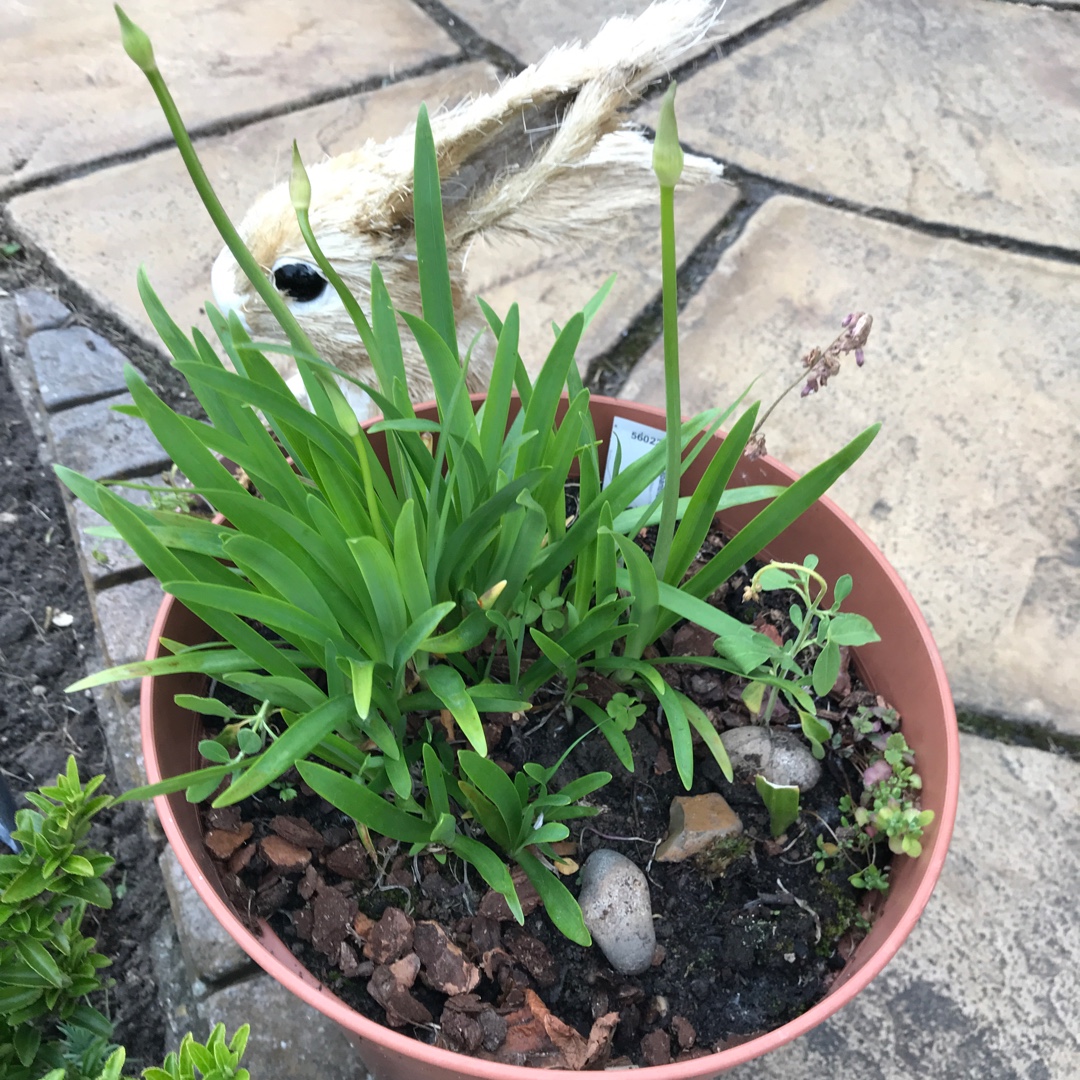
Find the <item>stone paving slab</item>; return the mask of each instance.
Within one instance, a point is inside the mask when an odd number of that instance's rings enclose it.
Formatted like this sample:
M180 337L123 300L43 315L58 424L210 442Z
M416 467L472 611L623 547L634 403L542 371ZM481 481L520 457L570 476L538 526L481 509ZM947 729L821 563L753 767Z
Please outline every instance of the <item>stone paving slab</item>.
M592 37L609 17L624 13L639 15L653 0L623 0L620 4L605 0L549 0L540 4L530 0L511 0L495 3L490 0L445 0L445 6L483 37L504 49L524 63L535 63L552 48L575 39L585 41ZM696 54L701 53L752 25L790 5L792 0L727 0L716 5L721 11L714 32Z
M971 0L889 0L829 0L693 76L679 88L680 137L690 146L774 178L828 194L938 222L1054 245L1080 247L1080 200L1075 149L1080 140L1080 11ZM640 114L649 123L655 114L651 107Z
M177 322L212 332L202 307L209 296L209 271L220 245L176 155L170 152L93 174L48 190L16 198L10 206L13 218L65 271L88 286L95 297L136 332L155 340L137 292L134 273L145 259L154 286ZM575 245L564 251L536 244L507 241L476 243L468 258L470 286L503 313L514 300L522 300L522 353L532 370L538 368L552 341L551 320L563 323L585 303L613 270L620 272L616 286L590 329L578 357L583 370L591 358L615 344L634 316L660 292L657 211L647 211L628 219L624 233L589 246ZM369 138L379 140L397 134L413 120L420 101L452 104L466 94L494 84L495 70L483 65L468 65L252 126L220 138L201 141L199 153L227 208L238 218L257 195L277 180L288 178L285 149L296 132L304 132L300 151L309 160L341 152ZM688 192L680 225L680 248L686 254L723 218L738 197L733 186L721 183ZM102 248L101 236L111 237L107 250Z
M959 812L949 857L931 903L916 929L883 974L849 1006L807 1036L758 1061L723 1074L726 1080L801 1080L814 1076L851 1077L860 1080L919 1080L927 1076L989 1080L1065 1080L1080 1075L1080 922L1076 917L1075 895L1080 883L1080 850L1073 840L1079 811L1080 764L1047 753L964 736L961 740L962 771Z
M127 13L151 35L159 62L188 125L194 127L256 113L395 73L458 54L458 49L446 32L409 0L381 0L377 3L341 4L333 0L265 0L257 5L200 0L175 4L131 3ZM47 4L7 4L0 6L0 190L52 171L139 148L169 135L146 79L123 52L112 4L87 0L54 0Z
M584 374L590 361L616 345L639 312L661 294L659 211L658 205L628 216L619 236L604 238L588 245L574 245L561 252L532 242L497 241L477 243L470 253L467 268L470 287L503 315L515 301L519 303L521 322L519 351L528 370L537 372L554 340L552 321L562 326L580 310L613 271L618 275L614 286L583 337L577 353L578 366ZM738 190L725 182L686 191L681 204L684 211L677 223L677 244L683 258L720 222L738 200Z
M69 309L53 293L37 288L21 290L15 297L18 327L22 334L28 336L40 330L54 329L67 323L71 317Z
M828 346L849 310L872 311L876 320L862 370L848 357L842 370L818 396L800 401L795 392L766 426L770 452L804 472L875 420L885 427L863 459L834 488L834 496L882 548L920 603L942 651L955 695L962 706L1043 722L1080 735L1080 572L1076 556L1080 533L1080 373L1075 362L1080 267L982 249L783 197L766 202L687 307L682 320L683 399L699 408L729 402L759 375L753 394L767 403L800 372L798 357L813 345ZM662 352L654 346L630 377L624 395L658 405L663 401Z
M118 575L130 575L143 565L126 542L118 538L109 538L90 534L87 529L109 527L108 521L80 500L74 500L73 505L73 521L83 565L95 586L107 579L114 578ZM119 492L125 500L144 507L151 505L151 492L125 488Z
M141 660L145 657L151 629L164 595L161 585L152 577L143 580L117 585L97 594L93 597L107 663L114 666ZM125 697L133 698L138 693L138 682L123 684Z
M39 244L62 271L81 283L91 296L146 339L156 342L156 335L145 314L136 286L136 271L144 262L153 286L176 321L184 328L195 325L213 337L203 306L210 297L210 268L222 245L174 149L144 159L95 172L79 179L13 199L8 207L14 225ZM310 163L354 147L369 138L378 142L396 135L414 121L420 103L453 105L471 93L493 87L496 71L487 65L468 64L245 127L225 136L197 141L202 161L227 211L237 223L257 196L289 175L291 141L297 137L303 158Z

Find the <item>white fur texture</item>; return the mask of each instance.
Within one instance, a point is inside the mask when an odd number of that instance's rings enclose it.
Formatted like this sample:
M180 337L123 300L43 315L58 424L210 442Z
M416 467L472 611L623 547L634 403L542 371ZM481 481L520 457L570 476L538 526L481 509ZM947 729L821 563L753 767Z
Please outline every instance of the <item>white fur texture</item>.
M609 20L590 43L561 46L496 89L431 118L442 182L451 277L463 349L483 325L478 307L465 294L463 263L470 243L479 235L512 234L548 242L590 239L619 230L627 213L656 201L656 182L651 169L651 144L642 133L626 126L621 116L650 83L672 70L707 33L717 13L714 0L662 0L636 18L622 16ZM369 305L371 263L378 262L393 302L403 310L420 311L412 214L413 130L383 143L366 145L310 167L312 228L324 251L366 311ZM290 204L287 183L261 196L241 222L240 233L267 274L283 260L311 261ZM370 381L374 375L355 330L336 296L308 305L292 303L293 310L324 357L351 374ZM257 339L280 336L276 324L226 250L214 264L212 279L217 303L239 313ZM424 361L411 337L403 333L405 362L414 401L433 396ZM687 155L682 183L695 184L716 180L722 167L708 160ZM486 387L492 349L475 351L468 375L471 389ZM275 360L287 377L295 370L287 359Z

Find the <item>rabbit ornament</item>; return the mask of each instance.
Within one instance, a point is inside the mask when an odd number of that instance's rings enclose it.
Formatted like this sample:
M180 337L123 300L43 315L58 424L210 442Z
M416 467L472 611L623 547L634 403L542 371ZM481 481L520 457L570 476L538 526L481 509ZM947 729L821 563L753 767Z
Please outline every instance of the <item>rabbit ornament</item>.
M622 118L650 83L672 70L708 32L718 12L714 0L661 0L635 18L624 16L609 19L590 43L561 46L496 89L432 117L443 194L446 238L460 340L465 348L486 325L465 287L464 262L471 242L484 235L511 235L552 242L589 239L621 229L628 213L657 200L649 140ZM378 263L391 297L400 309L420 311L412 215L413 134L410 130L382 144L368 144L311 166L310 222L321 247L365 311L369 310L371 263ZM259 198L241 221L240 233L324 358L348 373L369 382L374 376L361 342L336 293L318 271L299 232L285 182ZM280 337L275 322L226 249L213 265L212 284L217 305L236 312L257 339ZM403 334L404 359L413 400L430 400L433 391L421 353L408 334ZM494 348L481 340L472 351L466 380L473 391L485 389ZM706 159L687 155L681 182L695 184L716 180L722 167ZM345 381L342 386L362 420L373 413L371 399ZM286 379L296 373L287 356L277 361ZM299 380L289 383L300 394Z

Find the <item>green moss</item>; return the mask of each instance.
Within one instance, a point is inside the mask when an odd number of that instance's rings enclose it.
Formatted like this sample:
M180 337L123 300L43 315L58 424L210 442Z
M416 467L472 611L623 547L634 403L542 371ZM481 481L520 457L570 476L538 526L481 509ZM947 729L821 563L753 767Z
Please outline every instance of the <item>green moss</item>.
M822 883L823 890L831 897L835 905L835 909L830 918L822 918L822 935L816 950L819 956L830 956L837 942L852 928L865 929L867 924L860 911L859 905L853 898L846 894L834 880L826 876Z
M957 715L960 731L996 741L1015 745L1028 746L1067 757L1075 761L1080 761L1080 736L1060 732L1030 721L1017 720L960 710Z
M720 838L695 857L695 862L705 875L710 878L721 877L734 864L749 854L753 842L748 836L739 835Z

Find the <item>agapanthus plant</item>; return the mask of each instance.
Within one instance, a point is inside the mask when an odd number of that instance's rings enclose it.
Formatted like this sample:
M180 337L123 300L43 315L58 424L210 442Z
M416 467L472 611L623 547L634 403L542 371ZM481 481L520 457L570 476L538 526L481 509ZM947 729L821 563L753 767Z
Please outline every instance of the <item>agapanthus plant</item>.
M552 770L530 763L511 779L489 759L483 716L525 713L541 688L552 686L587 716L627 768L635 767L625 735L640 696L656 697L668 727L680 778L691 786L695 731L730 776L722 744L703 710L662 678L663 660L646 652L677 620L691 619L717 635L715 666L774 685L784 681L774 643L705 602L714 590L822 495L870 444L875 427L786 489L728 487L757 419L756 404L739 414L719 449L710 438L743 402L682 421L669 402L669 437L603 485L602 455L574 354L609 285L567 320L533 380L518 354L518 307L501 316L481 304L497 346L488 392L481 403L470 400L455 323L443 228L439 167L427 111L417 119L413 194L422 312L397 310L374 266L368 312L349 294L307 225L310 186L295 147L291 195L313 259L340 296L372 361L378 383L363 386L384 413L369 427L359 425L336 380L344 376L319 356L230 223L202 170L146 37L121 14L125 47L154 87L199 195L233 254L281 325L288 347L253 341L237 317L206 307L218 346L195 329L188 336L172 321L142 273L138 285L149 316L206 415L206 421L177 414L129 366L130 412L141 417L217 518L213 521L138 507L112 488L60 468L62 480L113 526L163 585L206 623L217 639L195 648L164 641L168 655L94 675L74 688L145 675L199 671L255 700L250 716L230 715L213 765L133 793L143 796L181 790L221 808L255 794L291 769L370 833L465 860L521 914L506 858L523 867L561 931L583 944L590 940L574 898L552 870L552 843L566 835L564 821L591 811L578 803L610 778L601 772L558 787ZM719 508L760 501L764 509L704 567L687 576ZM407 392L398 317L422 349L435 391L435 413L418 415ZM611 710L579 692L579 674L589 668L622 681L631 706ZM267 356L284 348L297 364L312 409L301 407ZM680 499L678 477L702 452L713 455L695 492ZM634 541L641 528L659 518L661 543L652 561ZM674 282L672 216L664 212L665 292ZM665 492L646 508L633 503L666 470ZM221 706L199 698L188 706L221 718ZM675 179L661 176L668 211ZM479 839L462 823L466 815L483 829ZM452 717L452 730L431 720L443 712ZM567 486L574 488L576 511L568 514ZM492 657L506 657L497 678Z

